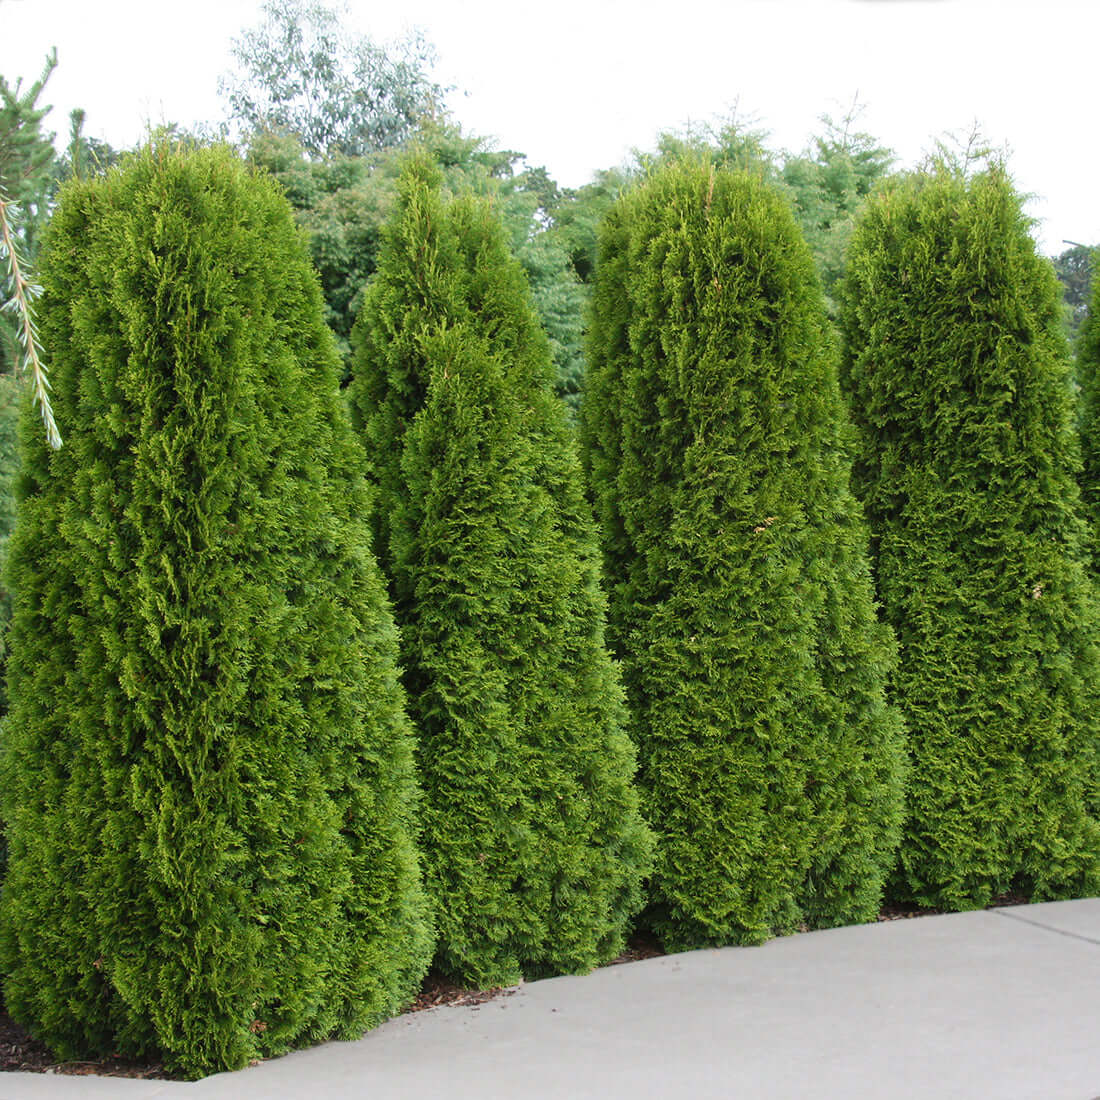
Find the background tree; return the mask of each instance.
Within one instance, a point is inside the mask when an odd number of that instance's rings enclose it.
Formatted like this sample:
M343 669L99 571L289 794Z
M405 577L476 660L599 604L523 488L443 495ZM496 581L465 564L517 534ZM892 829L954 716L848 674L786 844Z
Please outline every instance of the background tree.
M83 132L87 113L78 107L70 113L70 131L68 144L55 163L54 178L50 197L53 202L61 184L72 178L84 179L91 176L104 174L121 160L123 153L103 140L89 137Z
M55 152L52 144L54 135L45 129L45 120L51 108L38 104L47 82L56 65L56 54L51 54L47 59L41 75L24 91L21 79L11 85L0 75L0 186L7 201L18 206L19 216L12 226L22 245L22 252L29 261L37 255L40 236L48 215L48 204L54 177Z
M189 1076L230 1068L331 1034L356 1036L412 996L432 950L411 836L414 795L410 735L397 678L394 627L364 527L363 461L337 388L337 357L322 321L318 288L285 202L270 181L250 175L227 149L177 151L160 144L103 178L70 182L61 195L43 262L42 326L51 353L56 400L70 430L66 448L53 453L28 432L11 566L16 595L0 788L10 856L0 911L6 1003L12 1015L63 1058L158 1055Z
M1100 723L1097 606L1084 572L1084 533L1074 475L1078 464L1066 343L1059 325L1059 291L1049 263L1037 255L1020 201L1002 164L975 172L960 160L899 179L873 197L851 243L843 322L846 347L843 373L859 435L855 482L871 523L879 598L901 644L893 688L908 725L912 770L897 892L918 903L953 908L979 908L1007 889L1019 890L1034 899L1081 896L1100 886L1096 753Z
M788 156L783 162L782 177L794 204L795 214L813 254L826 296L826 303L831 317L837 314L836 291L844 269L847 246L859 214L874 185L886 176L895 158L892 152L871 135L854 129L860 112L858 104L854 105L838 122L826 114L820 119L825 131L813 138L807 151L797 156Z
M893 656L890 634L876 622L860 511L849 490L845 416L836 381L834 352L811 259L786 202L758 171L729 172L699 158L665 163L617 202L601 230L582 433L603 530L613 648L622 661L647 817L659 834L649 919L672 948L756 941L804 922L821 925L873 919L892 860L901 813L901 746L897 715L884 703L884 676Z
M604 600L598 584L598 550L573 439L554 393L548 344L533 310L523 270L511 255L507 235L493 206L468 194L446 202L439 192L443 174L423 155L401 174L399 198L360 317L351 398L368 444L378 488L375 545L390 574L412 713L418 728L427 881L438 906L439 963L452 977L479 985L512 983L522 975L585 971L621 951L629 919L641 905L640 880L648 868L650 837L638 814L633 750L623 730L621 687L604 643Z
M296 139L263 134L253 138L248 157L274 175L282 184L309 239L311 255L320 274L326 302L326 316L350 368L350 333L361 304L364 287L376 266L382 228L397 202L397 180L407 149L385 149L368 156L333 155L322 160L308 160ZM452 193L466 191L492 199L507 229L512 248L528 276L535 306L551 344L559 395L573 407L583 374L583 293L562 247L545 229L549 206L556 200L557 187L542 168L527 168L520 153L492 149L485 140L463 134L459 127L442 119L425 123L418 131L414 144L435 158Z
M1089 309L1093 271L1093 258L1097 248L1076 243L1053 259L1055 272L1062 286L1066 313L1066 331L1072 342L1076 340Z
M430 78L435 52L418 32L384 47L343 27L335 11L317 0L264 0L262 25L244 32L231 47L241 72L223 76L220 87L228 102L230 118L248 132L269 132L297 137L311 158L337 154L355 156L402 144L424 119L433 115L441 108L444 90Z
M596 172L591 182L577 189L564 189L553 208L550 235L567 254L578 281L588 290L595 275L597 244L600 224L632 177L632 171L625 168L612 168Z

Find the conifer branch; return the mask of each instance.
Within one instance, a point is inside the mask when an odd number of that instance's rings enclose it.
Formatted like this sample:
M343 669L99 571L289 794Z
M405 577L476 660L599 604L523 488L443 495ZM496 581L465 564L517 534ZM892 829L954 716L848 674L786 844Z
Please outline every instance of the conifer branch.
M31 303L40 289L28 280L23 271L9 213L16 207L0 190L0 260L7 258L12 297L1 307L15 313L20 341L23 351L23 366L31 375L35 403L39 406L49 445L55 450L60 449L62 442L55 420L49 396L49 383L35 324Z

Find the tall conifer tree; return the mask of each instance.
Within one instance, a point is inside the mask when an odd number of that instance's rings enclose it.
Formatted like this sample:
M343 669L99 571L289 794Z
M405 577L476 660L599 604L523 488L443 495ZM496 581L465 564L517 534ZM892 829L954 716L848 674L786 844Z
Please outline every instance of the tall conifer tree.
M604 645L605 602L598 584L598 547L564 410L554 396L548 344L536 321L522 268L510 257L503 229L489 204L470 197L444 201L434 165L422 158L411 161L401 179L400 200L357 326L352 398L375 464L377 545L392 577L412 712L419 727L426 878L438 909L440 965L462 981L503 984L527 975L589 969L620 951L629 919L640 907L640 880L648 866L651 837L639 817L632 747L624 732L619 677Z
M1078 464L1066 343L1059 324L1059 293L1051 265L1037 255L1020 201L1003 167L995 165L971 177L947 165L893 182L873 199L852 240L843 321L846 350L842 369L859 435L856 483L872 528L878 595L901 646L894 687L908 724L912 775L897 889L906 899L951 908L979 907L1010 888L1038 899L1070 896L1100 888L1100 834L1095 817L1096 754L1100 717L1096 603L1085 573L1084 529L1074 475Z
M894 654L889 632L875 621L861 512L847 486L846 423L836 381L835 358L811 257L786 204L756 176L684 161L663 166L615 205L602 229L592 319L588 389L582 409L587 461L603 523L614 645L621 658L640 758L643 807L659 835L651 917L658 932L672 947L757 941L805 921L822 926L873 918L896 844L901 808L901 748L898 718L883 699L884 677Z
M68 437L57 453L26 431L23 484L11 557L16 600L9 671L11 714L4 727L2 803L11 857L0 910L6 1001L12 1015L65 1058L163 1052L169 1064L193 1077L334 1034L352 1036L391 1013L413 994L432 950L411 834L414 796L411 738L397 676L395 631L365 526L362 457L338 392L336 351L321 319L320 294L285 201L269 181L249 175L227 149L185 154L160 145L136 156L109 177L64 188L43 262L42 332Z

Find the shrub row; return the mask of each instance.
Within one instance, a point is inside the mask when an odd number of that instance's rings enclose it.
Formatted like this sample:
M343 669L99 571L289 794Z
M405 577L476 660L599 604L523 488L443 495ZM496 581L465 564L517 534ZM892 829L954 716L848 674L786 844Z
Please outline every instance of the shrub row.
M429 157L409 160L354 334L353 378L345 396L316 281L283 197L226 151L152 147L105 178L65 188L43 260L41 317L65 448L48 450L28 410L10 572L15 592L0 798L11 858L0 904L0 956L10 1012L64 1057L159 1054L191 1077L371 1026L407 1002L431 961L458 981L486 985L591 968L617 954L637 914L671 947L758 942L772 933L873 919L884 895L954 908L980 905L1007 888L1055 898L1098 887L1098 615L1082 515L1068 361L1058 333L1053 277L1036 256L1009 180L998 168L969 180L947 170L897 181L874 198L853 242L838 349L808 251L784 202L758 177L688 160L663 164L616 203L601 230L580 454L553 387L550 352L495 211L486 201L447 197ZM1086 435L1094 421L1098 341L1087 327L1081 349ZM1083 497L1098 497L1087 441Z

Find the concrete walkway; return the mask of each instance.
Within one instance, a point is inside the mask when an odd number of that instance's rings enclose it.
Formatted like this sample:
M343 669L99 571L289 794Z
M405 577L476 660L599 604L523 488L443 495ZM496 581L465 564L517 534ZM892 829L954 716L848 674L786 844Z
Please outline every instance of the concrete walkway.
M478 1007L444 1007L392 1020L356 1043L332 1043L193 1084L28 1074L0 1074L0 1100L89 1098L215 1100L421 1100L649 1100L909 1100L1097 1100L1100 1096L1100 898L859 926L787 937L758 947L693 952L607 968L588 976L541 981Z

